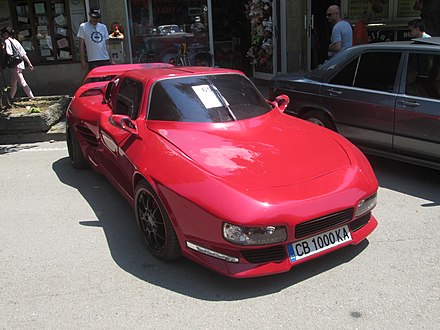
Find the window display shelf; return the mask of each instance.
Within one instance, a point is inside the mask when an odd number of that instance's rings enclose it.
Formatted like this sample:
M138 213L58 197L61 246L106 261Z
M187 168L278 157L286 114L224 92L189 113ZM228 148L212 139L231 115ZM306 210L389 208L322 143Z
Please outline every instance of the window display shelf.
M17 34L17 38L21 43L26 51L29 58L34 64L53 63L72 61L75 57L75 48L73 42L73 38L69 12L69 1L61 0L23 0L21 1L11 1L11 12L13 27Z

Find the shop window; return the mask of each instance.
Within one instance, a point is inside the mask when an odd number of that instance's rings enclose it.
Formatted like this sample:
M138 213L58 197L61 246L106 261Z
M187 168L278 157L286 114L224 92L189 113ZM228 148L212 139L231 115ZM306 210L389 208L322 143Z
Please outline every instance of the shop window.
M13 27L16 32L18 40L20 41L26 51L28 56L34 64L53 63L70 62L76 59L76 50L74 43L70 11L69 5L71 1L59 0L36 0L30 0L26 1L11 1L10 5Z
M211 57L209 46L207 0L180 1L136 0L129 0L130 18L130 28L133 32L132 37L132 50L134 63L150 62L162 62L183 65L210 65Z

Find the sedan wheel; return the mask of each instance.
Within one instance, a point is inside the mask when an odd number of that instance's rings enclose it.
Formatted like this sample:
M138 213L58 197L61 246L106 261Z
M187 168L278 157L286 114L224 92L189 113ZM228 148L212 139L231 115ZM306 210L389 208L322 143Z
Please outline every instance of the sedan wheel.
M336 127L330 117L325 113L318 111L310 111L305 114L302 118L303 119L322 127L324 127L337 132Z
M149 250L154 256L162 260L171 260L181 256L181 251L177 236L163 205L160 201L157 195L149 185L145 181L141 181L136 187L135 198L135 206L136 220L146 242Z

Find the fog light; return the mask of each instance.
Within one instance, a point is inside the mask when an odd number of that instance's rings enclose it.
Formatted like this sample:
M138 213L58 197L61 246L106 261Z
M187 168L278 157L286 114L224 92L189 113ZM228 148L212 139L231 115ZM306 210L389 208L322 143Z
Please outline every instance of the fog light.
M235 244L240 245L261 245L277 243L287 240L287 235L286 228L282 226L253 227L243 227L227 223L223 223L223 237L228 241Z
M375 193L375 194L359 202L359 204L358 204L355 216L358 217L370 211L376 206L377 202L377 193Z
M218 252L208 249L187 241L186 243L187 247L191 249L210 256L213 257L229 262L238 263L239 259L238 258L222 254Z

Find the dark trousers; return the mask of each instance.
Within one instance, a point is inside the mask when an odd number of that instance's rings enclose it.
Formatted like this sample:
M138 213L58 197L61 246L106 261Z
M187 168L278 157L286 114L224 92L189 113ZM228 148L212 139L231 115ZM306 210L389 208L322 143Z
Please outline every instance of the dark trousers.
M89 70L90 71L95 68L100 66L111 65L111 61L109 60L100 60L98 61L94 61L88 62L88 66Z

